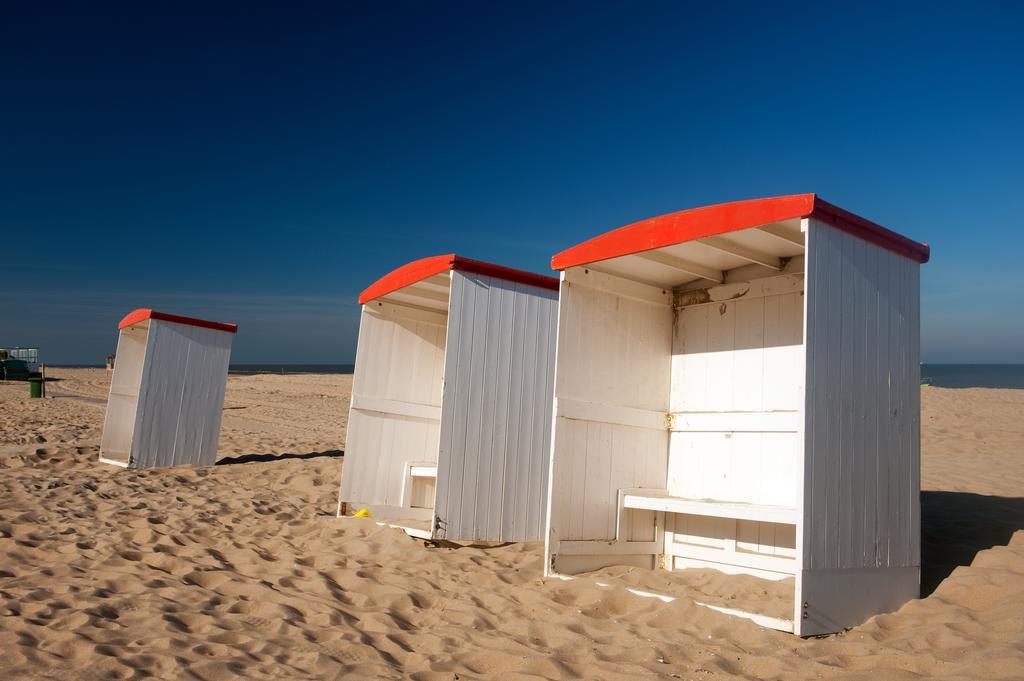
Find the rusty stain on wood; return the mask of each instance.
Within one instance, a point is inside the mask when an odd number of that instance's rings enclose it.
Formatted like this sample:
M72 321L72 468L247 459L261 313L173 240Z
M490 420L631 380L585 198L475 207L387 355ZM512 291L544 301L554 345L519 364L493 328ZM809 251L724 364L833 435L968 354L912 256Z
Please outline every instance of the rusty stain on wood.
M683 307L711 302L711 298L709 289L697 289L699 290L681 291L676 293L676 299L674 303L676 307Z

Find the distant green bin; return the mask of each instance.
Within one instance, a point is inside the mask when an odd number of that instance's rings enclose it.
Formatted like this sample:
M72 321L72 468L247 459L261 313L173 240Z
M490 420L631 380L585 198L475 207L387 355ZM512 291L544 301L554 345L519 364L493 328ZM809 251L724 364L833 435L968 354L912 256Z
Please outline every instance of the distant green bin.
M42 389L43 379L39 377L33 377L28 379L30 391L30 398L42 398Z

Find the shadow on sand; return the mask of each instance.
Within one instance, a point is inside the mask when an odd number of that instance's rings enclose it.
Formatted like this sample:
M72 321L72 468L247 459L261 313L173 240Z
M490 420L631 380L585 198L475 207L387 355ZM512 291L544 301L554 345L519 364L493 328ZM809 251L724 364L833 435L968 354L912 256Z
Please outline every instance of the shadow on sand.
M321 457L334 458L344 458L344 451L340 450L328 450L321 452L313 452L300 454L296 453L270 454L246 454L233 457L226 457L217 461L215 465L226 465L256 463L262 463L287 460L292 459L312 459Z
M921 495L922 537L921 597L929 596L944 578L949 576L956 567L969 565L979 551L1007 544L1015 531L1024 529L1024 498L995 497L963 492L923 491Z

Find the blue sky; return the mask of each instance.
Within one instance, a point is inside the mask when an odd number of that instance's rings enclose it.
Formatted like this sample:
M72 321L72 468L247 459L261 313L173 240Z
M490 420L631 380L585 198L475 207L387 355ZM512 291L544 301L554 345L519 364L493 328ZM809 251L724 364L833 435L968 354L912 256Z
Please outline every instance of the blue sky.
M239 323L234 362L352 362L359 291L380 275L411 259L446 252L547 272L551 254L610 228L666 212L729 200L809 192L933 246L933 260L922 269L922 356L928 362L1024 362L1022 193L1024 188L1024 11L1018 3L829 4L662 3L497 5L401 3L237 5L24 5L6 8L0 30L0 219L6 255L0 269L0 344L39 344L49 363L98 363L116 344L116 321L132 308L145 307Z

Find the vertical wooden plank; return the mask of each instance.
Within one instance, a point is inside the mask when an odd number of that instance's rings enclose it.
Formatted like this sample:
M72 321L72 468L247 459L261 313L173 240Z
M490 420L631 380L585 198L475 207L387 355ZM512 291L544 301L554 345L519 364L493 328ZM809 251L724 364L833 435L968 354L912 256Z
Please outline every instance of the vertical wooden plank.
M831 456L821 461L827 469L827 501L826 506L827 528L825 537L826 543L826 566L832 568L839 567L839 543L842 538L840 527L840 517L841 425L842 412L839 408L841 397L845 391L842 381L842 355L840 350L842 341L842 271L843 265L838 241L839 235L832 228L824 227L827 260L832 266L829 289L827 337L831 356L827 360L828 382L826 386L827 450Z
M476 287L483 300L483 314L477 322L482 328L485 340L485 346L481 354L483 363L483 379L480 392L472 396L481 406L481 420L479 430L479 446L477 450L479 465L476 489L477 496L475 506L466 509L474 519L474 536L489 536L492 514L501 514L501 499L492 495L495 477L501 478L499 471L503 471L503 466L497 466L494 458L503 452L496 452L493 443L498 395L507 391L505 380L499 382L498 367L498 347L501 341L498 332L497 324L500 313L496 309L496 289L492 280L487 277L468 277L471 286Z
M531 489L525 516L527 533L540 532L544 525L544 491L547 487L548 469L546 462L550 446L553 390L555 329L557 322L557 298L547 291L545 296L539 299L538 331L532 334L537 345L538 365L542 370L533 378L532 421L531 443L527 454L532 462L530 470ZM529 536L542 536L537 533Z
M738 521L736 524L736 544L737 550L750 553L758 553L762 552L761 533L760 523L753 521Z
M760 411L764 409L765 367L765 339L766 329L765 298L740 299L735 302L735 329L734 364L733 409L737 411Z
M666 488L670 494L689 498L696 472L694 467L700 462L692 461L692 453L688 449L688 438L691 434L680 432L669 433L669 450L666 483Z
M465 379L463 373L466 369L467 339L464 328L471 302L465 294L463 279L452 276L451 278L442 383L442 392L435 495L435 519L439 519L436 531L439 536L446 537L449 524L458 522L457 507L453 497L460 495L465 467L461 459L465 451L466 415L454 394Z
M525 362L526 345L523 341L523 329L527 329L527 295L513 295L510 309L512 341L510 348L509 399L508 398L509 420L506 438L506 447L510 454L506 459L504 471L503 499L516 498L529 483L517 459L512 453L520 451L523 428L522 422L529 407L529 397L526 390L525 378L528 368ZM503 513L501 528L503 536L512 536L519 532L519 516L514 513ZM554 499L565 498L560 492Z
M583 505L587 510L583 519L582 530L584 539L596 539L601 538L610 501L607 497L608 480L611 464L607 453L602 446L602 430L605 424L597 422L590 422L587 429L586 454L584 461L584 486Z
M797 466L797 438L795 433L763 433L761 437L761 489L756 502L764 504L797 508L796 489L796 476L799 472Z
M890 511L893 515L893 532L890 536L889 566L893 567L905 565L904 559L909 538L906 531L909 526L909 496L906 489L909 484L909 472L905 463L908 459L909 435L907 407L907 388L906 383L909 334L908 329L908 294L907 259L892 254L894 281L894 306L896 334L894 334L896 363L889 369L893 378L891 385L894 400L893 425L895 431L893 435L894 455L890 502Z
M525 534L533 504L540 504L538 467L531 465L535 457L534 451L537 441L535 435L542 418L539 404L546 405L545 396L539 394L536 386L539 379L538 368L546 366L544 355L546 344L542 342L541 332L544 307L548 304L546 299L530 294L526 308L526 322L521 338L517 340L525 346L524 363L522 380L524 393L527 397L525 411L520 416L520 434L516 460L520 485L515 503L517 519L515 524L518 533Z
M683 411L694 408L694 405L707 404L708 376L708 316L712 306L704 306L685 308L678 312L673 337L673 353L671 369L671 402L670 407L672 411Z
M860 321L856 316L856 276L853 249L860 240L846 232L836 234L841 270L835 273L840 279L840 342L837 359L840 364L840 384L837 388L836 407L839 411L838 468L837 546L838 552L836 567L847 565L853 555L852 534L849 530L854 523L856 495L854 472L857 453L853 447L855 399L858 380L854 372L855 366L854 356L857 351L855 333L860 329Z
M486 471L481 474L481 497L478 497L477 512L480 518L480 537L499 536L502 515L506 508L506 503L501 494L507 452L506 447L507 402L509 390L508 347L511 341L508 321L509 316L505 314L505 293L513 284L487 277L479 277L487 286L488 305L487 309L488 369L490 380L485 383L485 391L489 392L487 399L490 408L484 412L487 423L482 436L483 443L480 454L486 462ZM507 510L514 513L516 509L513 503Z
M714 499L728 500L728 475L731 468L732 450L732 442L728 433L704 433L704 448L701 453L703 461L702 494L697 497L704 497Z
M727 440L731 445L731 455L727 497L723 499L737 502L758 503L760 498L765 476L763 468L763 434L758 432L737 432L730 434L726 434Z
M395 427L394 423L380 423L379 439L375 444L379 449L370 455L372 464L366 468L370 474L367 480L368 486L365 497L369 503L379 501L383 504L395 505L399 503L389 479L393 477L390 470L395 464L396 453L394 449ZM381 395L389 397L395 395L395 387L391 379L391 363L396 355L400 353L400 338L401 330L397 319L391 318L383 332L387 343L381 347L387 350L387 363L377 362L380 384Z
M888 498L890 446L891 420L890 393L888 387L890 382L889 369L891 340L890 287L890 277L891 269L886 252L878 251L878 314L877 367L876 384L880 391L876 404L876 412L878 416L877 431L877 441L878 455L876 473L877 488L876 497L876 525L877 529L875 566L888 567L888 547L890 527Z
M764 328L763 335L763 379L761 403L763 409L769 411L781 409L795 409L797 406L784 406L786 402L782 392L793 383L793 367L789 366L790 359L782 326L783 322L782 309L784 296L769 296L763 300L763 311Z
M863 308L864 312L863 394L862 398L863 420L863 483L864 499L863 522L861 529L861 553L860 564L865 567L877 566L879 525L878 510L879 479L878 472L880 454L879 450L878 363L880 333L879 328L879 250L864 245L864 256Z
M708 314L707 397L706 409L710 411L734 411L735 400L734 387L736 383L735 374L735 362L736 306L735 301L712 306Z
M563 535L564 539L586 539L584 520L589 510L586 504L586 494L587 468L589 433L594 424L586 421L569 421L572 425L573 436L571 454L573 464L570 471L571 481L571 507L569 527L568 532Z
M906 353L905 282L903 263L903 258L891 253L893 273L893 320L892 325L895 330L893 337L894 345L891 356L893 363L890 367L890 389L893 401L892 434L893 456L889 500L893 531L890 535L889 566L894 567L900 564L900 558L905 541L903 529L907 510L903 505L904 495L904 447L905 391L903 382Z
M908 566L921 566L920 543L921 523L920 500L920 398L921 394L920 383L920 266L915 263L910 263L910 338L909 342L910 356L907 361L910 374L908 385L910 397L910 411L912 419L909 460L910 472L910 483L907 491L911 496Z
M781 297L780 308L782 327L785 345L783 349L786 358L780 363L786 367L789 379L781 384L783 389L779 391L779 408L803 411L804 401L806 362L804 343L804 305L805 291L797 293L787 294Z
M826 228L812 220L808 230L808 242L813 245L813 258L814 280L808 284L806 292L813 304L808 310L807 329L808 352L813 351L814 365L809 367L814 379L808 376L808 410L813 416L812 429L813 439L808 442L807 456L811 467L810 491L811 497L811 510L803 516L812 530L810 564L805 566L814 569L827 567L828 500L828 482L827 457L829 449L829 416L828 385L831 380L828 357L829 337L828 333L831 281L829 274L830 265Z
M557 321L557 296L548 290L538 297L540 308L537 329L527 332L538 345L538 371L531 376L533 422L531 444L521 455L529 461L530 492L524 516L527 523L521 539L526 540L543 538L544 516L546 510L545 497L548 479L548 469L547 462L550 448L555 350L555 332Z
M459 408L466 413L466 430L464 442L464 475L456 505L459 510L451 515L461 529L476 533L476 507L480 484L480 465L481 430L485 405L483 401L473 397L484 392L487 344L486 329L487 298L461 273L454 276L463 279L463 288L467 298L466 317L463 322L463 332L468 338L467 352L462 353L468 360L465 368L469 374L469 383L461 383L455 397L460 403Z

